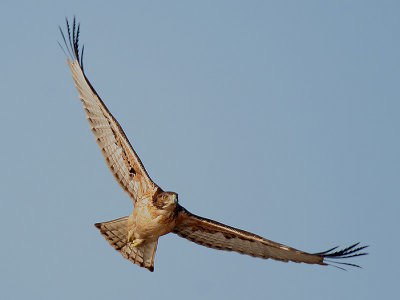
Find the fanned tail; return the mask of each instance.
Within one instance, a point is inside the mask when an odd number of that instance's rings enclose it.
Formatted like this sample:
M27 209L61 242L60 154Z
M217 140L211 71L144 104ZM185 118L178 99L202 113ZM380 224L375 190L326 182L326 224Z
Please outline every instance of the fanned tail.
M154 259L157 247L158 240L153 241L149 241L143 244L136 247L131 248L127 241L128 217L124 217L112 221L100 223L96 223L95 225L100 231L100 232L110 245L116 250L121 253L123 257L140 266L146 268L153 273L154 269Z

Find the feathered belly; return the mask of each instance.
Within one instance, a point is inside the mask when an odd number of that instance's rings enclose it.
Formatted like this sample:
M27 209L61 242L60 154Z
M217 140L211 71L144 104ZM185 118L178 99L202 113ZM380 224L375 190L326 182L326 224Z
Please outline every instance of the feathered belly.
M132 216L130 217L131 221L129 226L133 231L135 235L135 238L147 240L153 240L172 231L175 225L175 218L171 214L155 209L157 208L146 206L139 206L135 208Z

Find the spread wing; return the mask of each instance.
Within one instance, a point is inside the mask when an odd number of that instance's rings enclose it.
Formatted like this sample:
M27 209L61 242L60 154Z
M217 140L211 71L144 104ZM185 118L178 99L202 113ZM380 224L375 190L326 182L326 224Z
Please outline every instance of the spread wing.
M151 179L147 173L140 159L134 150L121 127L117 121L109 111L92 86L85 75L83 68L83 55L84 47L79 55L79 40L80 26L76 22L74 17L72 28L71 29L68 23L66 19L67 34L68 32L67 40L60 27L60 30L67 50L71 59L67 58L67 61L72 73L72 76L79 93L79 97L83 104L90 127L101 150L108 166L119 184L129 195L135 201L141 198L142 194L154 193L158 187ZM64 52L64 48L60 45Z
M368 246L364 246L358 247L358 243L346 248L342 250L335 251L336 247L324 252L316 253L307 253L266 239L252 233L231 227L215 221L197 216L180 207L177 220L177 224L173 232L180 236L200 245L219 250L232 251L248 255L265 259L269 258L285 262L292 261L292 262L313 264L328 265L327 258L336 259L347 258L364 255L367 253L360 253L360 251ZM359 267L354 264L339 262L333 262L336 263Z

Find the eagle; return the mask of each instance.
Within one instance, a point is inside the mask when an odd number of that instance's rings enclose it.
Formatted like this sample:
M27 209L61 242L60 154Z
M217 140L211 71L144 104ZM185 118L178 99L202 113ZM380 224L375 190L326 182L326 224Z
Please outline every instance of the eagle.
M80 50L79 43L80 25L74 16L71 27L66 17L66 35L59 26L65 48L59 43L67 58L67 62L92 131L104 157L105 161L116 180L133 201L134 209L131 215L114 220L95 224L106 241L125 258L136 264L153 272L155 255L159 237L169 233L173 233L194 243L213 249L231 251L264 259L272 259L284 262L290 262L324 265L333 265L343 269L338 264L359 267L355 264L340 261L340 260L367 254L361 251L367 247L356 243L341 249L335 247L323 252L309 253L272 241L255 234L226 225L216 221L194 215L178 203L178 193L166 191L153 182L117 120L112 115L91 84L85 74L83 63L84 46Z

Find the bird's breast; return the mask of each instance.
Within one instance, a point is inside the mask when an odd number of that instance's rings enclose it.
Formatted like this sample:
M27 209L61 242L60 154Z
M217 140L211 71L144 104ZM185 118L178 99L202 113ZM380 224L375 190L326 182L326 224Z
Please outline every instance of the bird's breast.
M150 238L153 239L166 234L172 231L175 226L176 221L173 215L167 212L158 209L152 205L151 200L146 203L135 203L134 210L129 222L128 225L134 232L137 238L148 239Z

